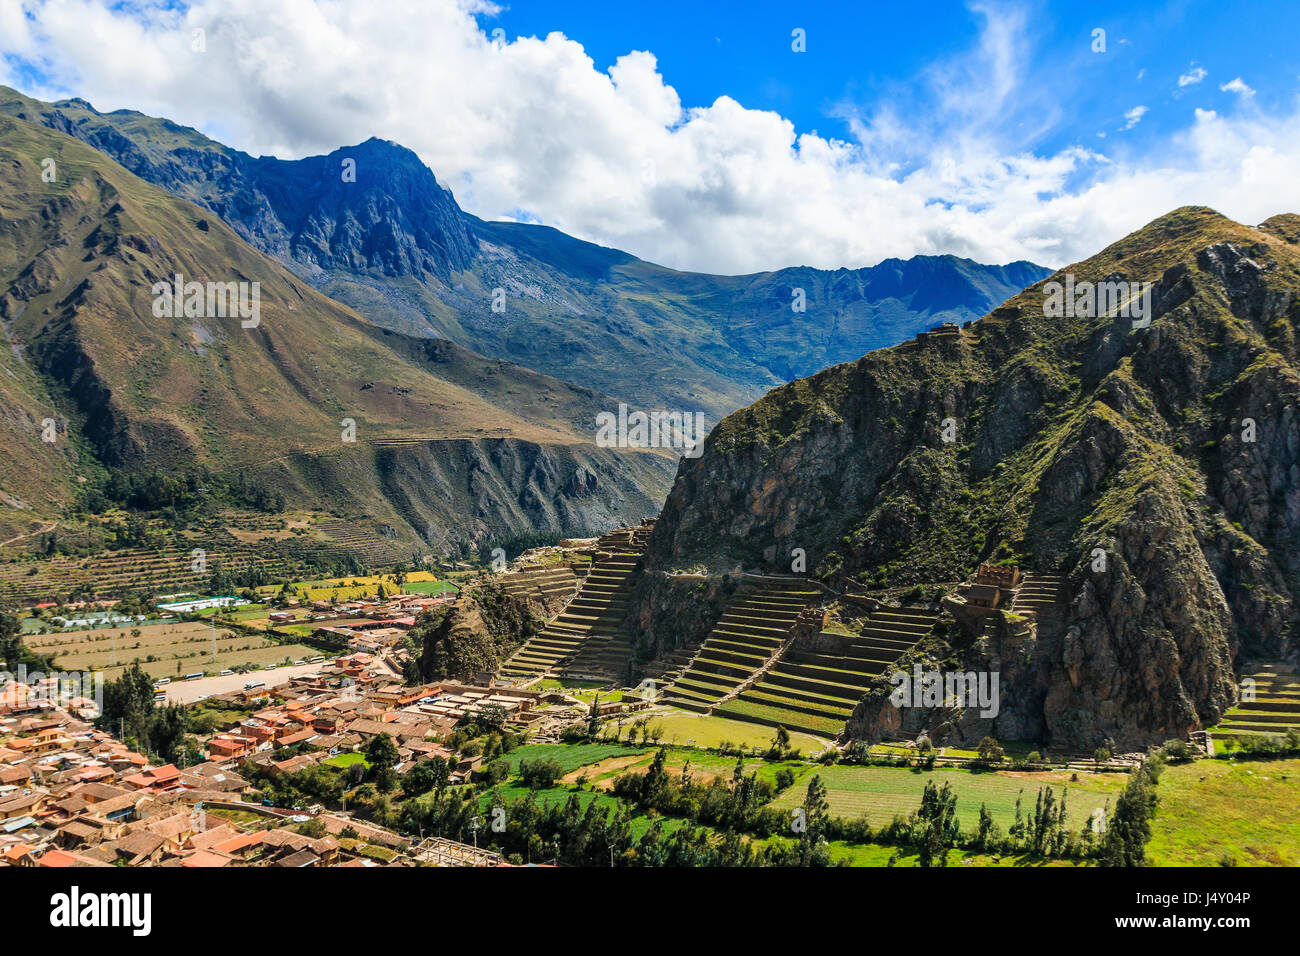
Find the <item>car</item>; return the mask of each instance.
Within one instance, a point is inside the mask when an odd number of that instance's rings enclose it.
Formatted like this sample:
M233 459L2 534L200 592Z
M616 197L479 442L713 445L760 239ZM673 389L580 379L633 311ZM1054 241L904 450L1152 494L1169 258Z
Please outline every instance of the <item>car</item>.
M304 814L295 814L290 818L291 822L300 824L305 823L311 820L311 816Z

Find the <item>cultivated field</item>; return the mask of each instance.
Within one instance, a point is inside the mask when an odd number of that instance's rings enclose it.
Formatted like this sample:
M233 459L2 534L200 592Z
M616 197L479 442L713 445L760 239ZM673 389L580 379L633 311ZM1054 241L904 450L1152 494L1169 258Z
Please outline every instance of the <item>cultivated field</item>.
M1051 784L1058 797L1068 787L1067 807L1071 829L1079 830L1094 808L1113 805L1128 778L1121 774L1077 774L1078 780L1073 782L1069 772L976 772L958 769L922 771L906 768L841 765L804 768L791 788L773 800L772 807L790 810L803 802L810 779L817 774L827 788L831 815L851 819L865 817L874 828L888 824L897 813L905 816L918 808L927 781L932 780L939 786L949 781L957 794L957 815L963 829L971 829L977 824L979 807L984 802L1004 831L1014 822L1016 798L1023 789L1022 810L1028 816L1032 816L1039 787Z
M661 743L705 748L718 747L724 743L764 749L771 745L776 732L775 728L708 715L699 714L675 708L670 708L663 711L634 715L638 718L645 716L651 726L660 725L663 730ZM798 732L790 732L791 746L800 749L805 756L817 753L826 748L826 742L816 737ZM625 719L624 732L629 722Z
M1215 866L1231 861L1243 866L1300 866L1300 759L1270 760L1204 760L1166 767L1157 786L1159 801L1147 853L1153 866Z
M211 673L243 664L260 666L319 655L319 651L302 644L280 644L265 638L241 634L219 628L215 630L215 660L213 656L213 627L203 622L178 622L165 624L142 625L137 628L107 628L24 637L24 642L35 653L54 656L54 663L62 670L100 670L108 680L115 679L131 662L138 662L150 676L171 678L200 671Z

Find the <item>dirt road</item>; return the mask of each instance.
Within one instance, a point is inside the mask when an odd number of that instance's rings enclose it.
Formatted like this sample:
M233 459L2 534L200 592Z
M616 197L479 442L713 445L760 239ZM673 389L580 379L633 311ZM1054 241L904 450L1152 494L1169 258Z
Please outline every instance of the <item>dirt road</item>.
M273 670L259 670L244 674L208 677L188 681L174 680L164 687L168 703L190 703L200 697L216 695L243 688L245 684L254 681L264 682L269 688L287 683L293 678L318 673L323 665L318 663L295 666L280 666Z

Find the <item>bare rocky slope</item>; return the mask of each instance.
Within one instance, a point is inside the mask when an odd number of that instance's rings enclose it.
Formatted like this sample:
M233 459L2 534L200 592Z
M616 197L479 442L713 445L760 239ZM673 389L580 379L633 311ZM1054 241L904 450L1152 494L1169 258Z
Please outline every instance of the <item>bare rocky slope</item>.
M1300 309L1300 216L1279 215L1255 227L1236 223L1205 207L1178 208L1052 279L1154 282L1151 325L1112 315L1046 318L1043 283L1032 286L962 332L881 350L786 385L722 421L708 438L702 458L684 461L649 543L647 567L659 571L790 570L792 549L805 550L809 569L830 582L845 576L868 585L961 581L985 560L1065 573L1068 605L1059 629L1045 628L1019 686L1037 712L1016 717L1051 743L1089 747L1108 739L1120 746L1167 739L1213 723L1234 697L1233 667L1241 658L1294 656L1300 578L1300 393L1296 333Z

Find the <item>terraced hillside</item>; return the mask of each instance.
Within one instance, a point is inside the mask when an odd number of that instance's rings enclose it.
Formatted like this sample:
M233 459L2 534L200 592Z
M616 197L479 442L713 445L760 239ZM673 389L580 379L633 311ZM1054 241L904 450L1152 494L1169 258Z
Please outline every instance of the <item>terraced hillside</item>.
M622 622L626 609L630 578L640 558L633 553L617 553L597 560L573 599L557 617L539 634L528 641L505 662L499 675L504 679L519 684L562 670L571 673L581 651L584 664L595 671L606 667L618 668L620 660L624 671L631 652L630 635L623 629Z
M1280 735L1292 730L1300 730L1300 676L1284 665L1270 665L1242 677L1242 697L1247 699L1253 691L1253 700L1243 699L1226 712L1221 722L1208 732L1218 747L1244 736ZM1253 681L1253 686L1246 681Z
M874 677L886 672L890 665L930 632L939 616L939 611L908 608L883 608L873 612L859 636L823 634L818 642L823 646L841 642L838 654L789 648L759 680L717 708L717 713L753 722L816 733L838 735Z
M701 712L708 712L766 666L790 638L791 629L800 613L822 594L801 579L769 577L749 580L742 584L686 669L665 691L665 699L674 705Z
M534 598L546 604L556 600L565 600L574 593L579 584L573 568L568 565L559 565L535 569L527 569L502 575L497 581L512 597L525 599Z

